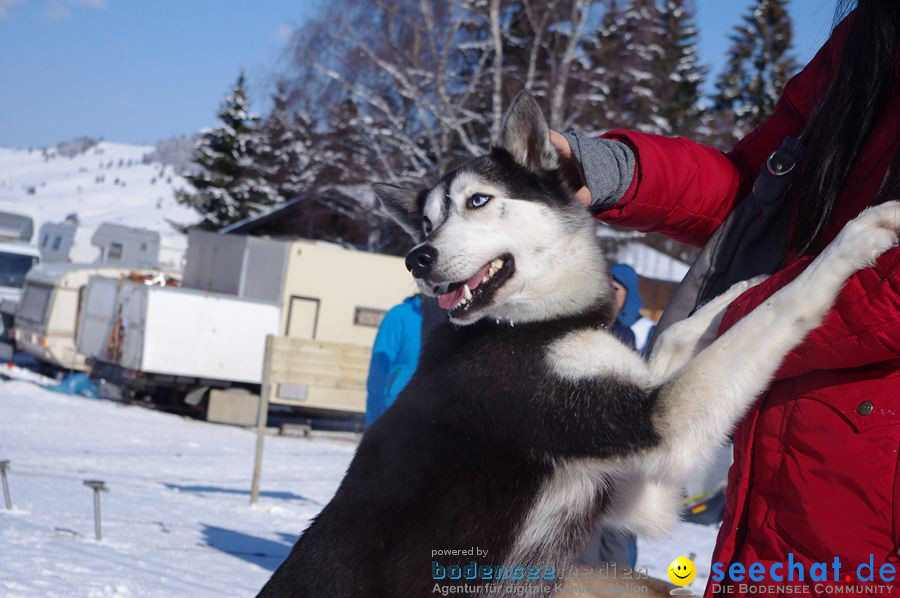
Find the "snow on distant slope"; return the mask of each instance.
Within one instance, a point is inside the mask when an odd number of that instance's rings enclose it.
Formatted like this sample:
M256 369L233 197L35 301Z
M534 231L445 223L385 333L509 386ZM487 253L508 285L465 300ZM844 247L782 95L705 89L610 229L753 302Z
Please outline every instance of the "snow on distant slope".
M174 172L172 167L158 162L143 163L144 156L155 150L153 146L124 144L102 141L83 152L69 156L62 154L55 148L25 150L0 147L0 199L40 206L42 222L61 222L68 214L77 213L81 223L93 226L109 222L167 232L173 230L170 221L180 224L188 224L199 220L195 212L175 202L174 189L189 187L188 183Z

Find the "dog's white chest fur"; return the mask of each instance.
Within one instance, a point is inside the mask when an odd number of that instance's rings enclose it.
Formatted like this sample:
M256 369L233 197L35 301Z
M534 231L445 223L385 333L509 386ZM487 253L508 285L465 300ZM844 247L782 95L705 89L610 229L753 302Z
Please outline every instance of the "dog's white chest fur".
M635 352L629 349L605 329L582 329L567 334L549 346L546 357L548 365L553 373L566 380L594 379L601 377L614 378L645 389L653 388L655 382L645 361Z

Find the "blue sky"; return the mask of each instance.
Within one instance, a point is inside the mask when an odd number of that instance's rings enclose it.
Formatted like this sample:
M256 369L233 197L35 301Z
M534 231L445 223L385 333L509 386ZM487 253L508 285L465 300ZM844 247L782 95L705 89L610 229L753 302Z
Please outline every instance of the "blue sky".
M0 145L21 147L49 145L79 135L102 136L109 140L137 143L152 142L177 134L186 134L214 123L218 104L242 67L247 71L252 105L258 110L265 106L283 48L285 32L302 21L313 11L316 1L290 0L0 0ZM716 71L724 61L730 31L751 0L697 0L701 58ZM792 0L790 4L795 26L795 52L800 61L808 60L829 33L835 0Z

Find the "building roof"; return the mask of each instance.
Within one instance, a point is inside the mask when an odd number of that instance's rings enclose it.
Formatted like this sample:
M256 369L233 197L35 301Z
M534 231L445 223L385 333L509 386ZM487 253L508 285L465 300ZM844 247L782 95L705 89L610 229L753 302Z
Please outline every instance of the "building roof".
M304 197L299 197L278 204L258 214L253 215L219 229L219 234L234 234L238 233L249 234L255 229L264 224L278 220L280 217L289 212L298 204L306 198Z

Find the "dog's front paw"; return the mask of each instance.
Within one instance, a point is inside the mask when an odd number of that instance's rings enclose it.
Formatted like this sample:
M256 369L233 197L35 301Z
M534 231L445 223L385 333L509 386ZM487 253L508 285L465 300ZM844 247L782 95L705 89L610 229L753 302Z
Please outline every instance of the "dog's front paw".
M866 209L846 225L835 241L840 253L848 258L859 268L870 265L882 254L898 244L898 235L900 235L900 201L894 200Z

